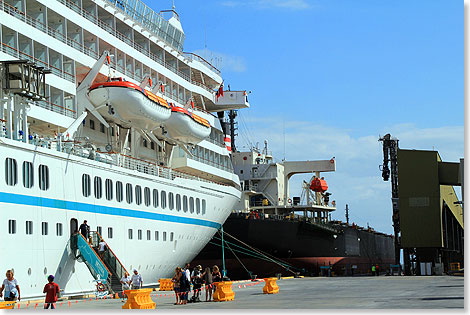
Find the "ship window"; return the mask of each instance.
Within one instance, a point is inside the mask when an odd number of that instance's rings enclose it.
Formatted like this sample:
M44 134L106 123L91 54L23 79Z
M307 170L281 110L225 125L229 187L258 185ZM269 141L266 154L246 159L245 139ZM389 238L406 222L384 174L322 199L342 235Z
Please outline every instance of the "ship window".
M174 233L172 231L170 234L170 242L173 241L174 237Z
M138 204L139 206L142 202L142 190L140 185L136 185L135 188L135 194L137 206Z
M128 183L127 185L126 183L126 200L128 204L132 203L133 199L132 185Z
M90 129L94 130L95 128L95 124L94 120L89 119L91 120L89 121L90 123Z
M144 190L144 202L146 206L149 206L151 204L151 200L150 189L147 187L145 187Z
M113 184L112 180L108 179L106 179L105 184L105 191L106 199L108 200L112 200L113 198Z
M111 136L114 136L115 135L114 128L115 127L111 127Z
M25 188L30 188L33 186L34 180L34 175L33 164L30 162L25 162L27 161L23 162L23 184Z
M42 235L48 235L48 222L42 222Z
M94 194L95 198L100 199L102 196L102 181L100 177L96 176L95 175L94 182Z
M181 198L180 194L176 194L176 210L179 211L181 210Z
M103 123L100 123L100 132L105 133L105 127Z
M172 210L174 209L174 195L171 191L169 194L169 209Z
M151 231L149 230L147 230L147 240L151 240Z
M202 215L205 215L206 211L206 200L204 199L202 199Z
M163 241L166 241L167 237L167 232L163 232Z
M198 198L196 198L196 213L199 214L200 214L200 199Z
M188 211L188 199L186 195L184 195L183 198L183 211L186 212Z
M15 159L10 158L6 158L5 163L5 176L6 184L10 186L13 186L17 184L17 163Z
M162 190L161 193L161 205L162 209L165 209L166 207L166 192Z
M153 205L156 209L158 206L158 191L157 189L153 189Z
M189 202L190 209L190 213L194 213L194 198L192 197L190 197Z
M26 221L26 234L29 235L33 234L33 222L31 221Z
M140 228L138 231L138 240L142 240L142 231Z
M147 140L145 139L143 139L143 146L147 148Z
M40 165L39 168L39 186L41 190L48 190L49 188L49 171L48 166L44 165Z
M116 183L116 199L118 202L122 202L123 198L123 186L122 182L118 181Z
M84 197L89 197L91 193L91 189L90 188L91 184L91 180L89 175L87 174L83 174L82 177L82 193Z
M108 227L108 232L107 236L109 239L113 238L113 229L112 227Z
M159 239L159 231L155 231L155 240L158 241Z
M97 233L98 233L101 238L102 236L102 227L101 226L97 226Z
M63 228L62 223L56 223L56 235L58 236L62 236L63 234Z
M133 230L132 229L128 229L128 237L129 239L133 239Z
M154 142L151 142L151 149L154 150L155 148L155 146Z
M16 220L9 220L8 223L8 228L9 234L16 234Z

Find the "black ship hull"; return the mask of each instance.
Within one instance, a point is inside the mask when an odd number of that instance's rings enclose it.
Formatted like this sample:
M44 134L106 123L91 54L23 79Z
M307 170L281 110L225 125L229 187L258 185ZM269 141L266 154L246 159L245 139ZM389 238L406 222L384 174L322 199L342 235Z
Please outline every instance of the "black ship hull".
M381 271L388 270L395 260L394 255L394 240L392 236L353 226L336 223L321 224L295 220L257 219L238 214L232 214L227 220L223 226L225 234L224 240L229 243L224 246L225 263L228 277L232 279L249 279L249 272L260 277L268 277L280 273L284 276L289 276L297 273L311 275L320 275L330 268L333 273L339 275L363 274L370 273L371 265L378 265ZM217 233L215 238L203 249L192 263L206 266L218 265L222 267L222 253L221 242ZM272 258L259 259L256 250L260 250ZM252 248L242 249L236 245L242 244L229 236L234 237Z

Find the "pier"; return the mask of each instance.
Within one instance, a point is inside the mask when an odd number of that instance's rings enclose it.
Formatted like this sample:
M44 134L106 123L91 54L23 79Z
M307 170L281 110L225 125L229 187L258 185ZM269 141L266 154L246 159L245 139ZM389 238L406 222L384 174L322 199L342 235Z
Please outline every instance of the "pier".
M152 291L152 301L156 302L156 310L183 310L209 309L213 310L226 309L387 309L435 309L464 308L464 277L453 276L416 276L412 277L404 276L386 276L374 277L325 277L303 278L284 278L277 281L279 288L279 294L263 294L264 282L241 281L233 283L234 301L222 302L205 302L189 303L185 305L174 305L175 299L173 291ZM57 301L57 309L72 310L98 309L102 310L121 309L123 302L119 299L110 299L98 300L91 298L85 299ZM43 308L44 303L29 302L28 309ZM28 301L21 301L20 309L26 308ZM205 299L205 291L200 296Z

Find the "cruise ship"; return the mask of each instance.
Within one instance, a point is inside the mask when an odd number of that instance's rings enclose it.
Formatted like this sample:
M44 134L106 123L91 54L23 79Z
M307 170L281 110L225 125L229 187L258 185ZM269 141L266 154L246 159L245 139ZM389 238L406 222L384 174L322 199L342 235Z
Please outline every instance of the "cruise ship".
M0 257L0 272L13 269L20 286L23 299L40 297L48 275L54 274L64 296L95 291L97 281L103 283L109 293L119 287L119 280L125 271L137 269L142 276L144 285L157 284L159 279L171 276L174 268L192 260L219 229L241 198L240 180L234 172L230 156L230 139L225 127L225 111L249 108L246 91L224 91L221 72L201 57L183 50L185 34L175 8L156 12L140 0L0 0L0 105ZM78 232L78 227L86 219L91 231L87 240ZM96 246L102 237L109 246L103 256L97 255Z

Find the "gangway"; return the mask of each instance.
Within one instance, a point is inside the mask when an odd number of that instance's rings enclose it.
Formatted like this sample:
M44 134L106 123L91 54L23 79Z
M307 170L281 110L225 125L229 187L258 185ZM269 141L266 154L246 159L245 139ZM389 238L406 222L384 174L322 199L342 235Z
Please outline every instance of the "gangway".
M102 239L98 232L94 231L90 231L90 243L85 239L83 235L79 233L72 235L70 244L76 259L85 263L95 280L99 280L106 286L107 290L113 293L121 290L120 279L127 271L111 249L107 243L107 249L101 257L100 256L98 250L99 241Z

